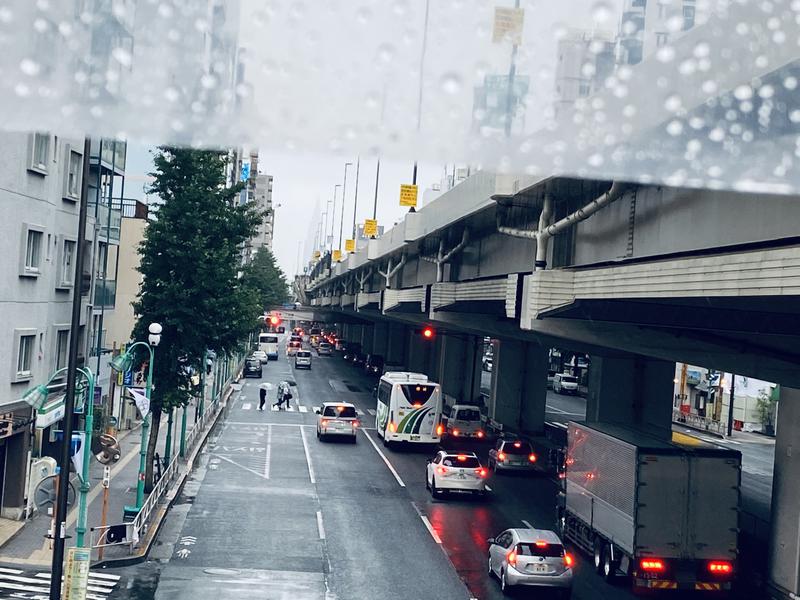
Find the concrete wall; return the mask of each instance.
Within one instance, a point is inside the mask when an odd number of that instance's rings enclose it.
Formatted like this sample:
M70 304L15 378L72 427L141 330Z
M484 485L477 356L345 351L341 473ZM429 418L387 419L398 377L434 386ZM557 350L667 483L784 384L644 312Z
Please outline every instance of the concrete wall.
M117 277L116 304L114 310L109 313L105 320L107 331L107 343L110 347L114 343L117 347L130 340L131 332L135 323L135 318L132 305L138 293L142 277L137 270L140 263L140 258L137 249L144 236L147 221L142 219L122 218L119 252L119 261Z

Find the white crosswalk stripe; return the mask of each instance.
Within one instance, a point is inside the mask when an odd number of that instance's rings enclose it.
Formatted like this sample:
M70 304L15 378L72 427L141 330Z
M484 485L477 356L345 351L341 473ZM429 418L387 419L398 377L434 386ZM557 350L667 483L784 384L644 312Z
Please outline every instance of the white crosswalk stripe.
M360 409L356 409L356 411L358 415L363 417L366 414Z
M370 409L372 408L368 409L367 409L369 414L375 417L376 413L375 409Z
M299 412L303 413L307 413L308 411L308 407L302 405L300 406L299 407Z
M11 568L0 568L0 598L13 598L35 600L49 598L50 572L33 573ZM120 581L120 576L106 573L90 572L87 597L88 600L106 600Z
M245 410L249 410L252 408L252 404L250 403L243 403L242 405L242 409Z

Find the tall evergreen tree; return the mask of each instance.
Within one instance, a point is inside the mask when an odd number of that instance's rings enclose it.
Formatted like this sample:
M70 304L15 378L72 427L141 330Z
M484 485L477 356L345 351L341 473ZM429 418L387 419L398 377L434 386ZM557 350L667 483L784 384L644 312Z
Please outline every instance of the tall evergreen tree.
M258 296L259 307L265 310L272 306L280 305L289 301L290 297L288 284L285 275L277 265L273 253L267 248L260 248L251 262L244 270L243 283L252 289Z
M187 404L192 393L191 373L202 369L205 349L213 350L220 357L228 355L242 343L260 312L258 298L252 288L241 283L240 277L242 244L254 235L262 215L249 205L240 206L235 203L242 185L226 187L226 154L219 151L161 147L154 157L154 181L149 190L160 199L155 219L150 222L139 250L141 261L139 268L144 280L134 307L138 319L132 335L134 340L146 340L149 324L159 322L163 328L160 345L155 349L153 388L151 401L152 423L147 451L146 490L152 489L152 466L162 413Z

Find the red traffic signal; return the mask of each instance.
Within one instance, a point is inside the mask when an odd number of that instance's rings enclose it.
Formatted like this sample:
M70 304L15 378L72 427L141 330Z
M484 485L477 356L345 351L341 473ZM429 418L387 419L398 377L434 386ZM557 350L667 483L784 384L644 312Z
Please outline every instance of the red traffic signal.
M269 320L271 325L277 325L280 321L280 319L276 316L271 316Z
M425 327L421 332L424 339L428 339L429 340L433 339L435 335L435 330L431 327Z

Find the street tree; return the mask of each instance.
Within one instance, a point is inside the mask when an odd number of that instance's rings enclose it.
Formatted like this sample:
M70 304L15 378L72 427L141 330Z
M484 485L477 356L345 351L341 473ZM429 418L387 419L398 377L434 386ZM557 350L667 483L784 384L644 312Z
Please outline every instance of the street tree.
M263 247L257 251L252 261L245 269L242 280L244 284L252 289L257 295L259 308L263 311L272 306L284 304L290 300L289 288L285 275L277 265L273 254L270 249Z
M154 155L153 182L149 191L159 199L155 216L149 223L138 251L141 258L139 269L144 279L134 305L137 321L132 335L133 339L146 340L149 323L158 322L163 326L161 341L155 352L152 398L151 402L152 422L147 450L146 490L151 491L153 483L153 462L161 415L186 404L194 392L191 375L203 368L203 356L206 349L213 350L221 358L229 355L239 348L249 332L260 311L254 290L240 280L242 246L255 232L262 215L249 204L241 205L236 202L242 185L226 186L227 154L221 151L162 147Z

